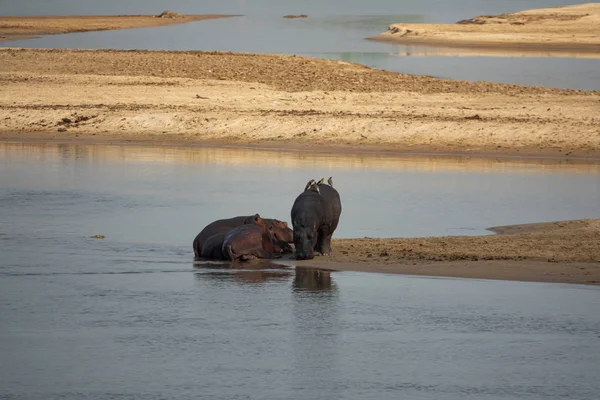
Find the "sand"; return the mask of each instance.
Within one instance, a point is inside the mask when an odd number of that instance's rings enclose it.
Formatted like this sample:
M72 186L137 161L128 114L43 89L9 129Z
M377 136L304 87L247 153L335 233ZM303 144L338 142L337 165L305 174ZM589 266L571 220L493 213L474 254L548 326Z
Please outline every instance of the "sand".
M85 50L44 50L0 48L0 140L28 140L94 142L130 142L152 144L208 144L359 151L411 152L576 157L600 157L600 92L592 92L478 82L469 82L393 73L344 62L291 56L203 52Z
M600 3L590 3L578 5L530 10L494 16L481 16L451 24L390 24L388 31L368 39L407 44L443 46L477 49L480 54L484 48L496 53L500 49L508 50L531 51L540 54L555 56L600 57Z
M0 41L29 39L41 35L94 31L139 28L178 24L209 19L230 17L230 15L209 14L201 15L184 15L168 11L166 11L158 15L131 15L109 16L0 16Z
M332 240L333 252L332 256L321 256L309 261L283 261L284 264L338 271L358 271L433 276L547 282L555 282L600 285L600 218L587 220L566 221L497 227L490 229L501 234L485 236L451 236L445 237L337 239Z

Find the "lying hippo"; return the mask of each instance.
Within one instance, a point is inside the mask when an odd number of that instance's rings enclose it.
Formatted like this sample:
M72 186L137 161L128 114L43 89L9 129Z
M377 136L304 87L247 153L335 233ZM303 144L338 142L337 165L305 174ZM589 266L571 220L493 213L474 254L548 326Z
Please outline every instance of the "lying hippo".
M289 228L286 222L281 221L277 219L263 219L257 214L250 217L247 217L242 220L241 224L229 229L229 227L224 231L218 232L211 236L203 240L202 244L200 245L201 238L194 240L194 254L196 258L201 257L216 260L222 260L226 259L222 251L223 243L228 232L240 226L250 224L256 225L269 230L274 240L289 243L294 243L294 231ZM218 229L226 225L226 222L222 225L217 225ZM229 222L235 218L227 220L220 220Z
M295 257L298 259L310 259L314 258L314 251L329 255L331 252L331 238L333 233L337 227L342 209L339 193L331 185L315 183L311 185L307 184L307 188L296 198L291 211L291 217L293 226L295 250Z
M224 260L239 261L245 261L260 258L274 258L285 252L293 252L292 247L286 242L275 238L273 227L264 228L258 225L252 224L246 224L237 227L231 230L225 235L222 247L222 255Z
M253 215L249 215L217 220L205 226L196 237L193 244L194 250L194 255L196 258L200 257L204 243L208 238L219 233L226 233L238 226L246 224L258 223L262 223L263 219L257 214Z
M212 236L205 240L203 244L199 253L199 256L204 259L223 260L222 246L226 236L229 231L225 232L218 233Z

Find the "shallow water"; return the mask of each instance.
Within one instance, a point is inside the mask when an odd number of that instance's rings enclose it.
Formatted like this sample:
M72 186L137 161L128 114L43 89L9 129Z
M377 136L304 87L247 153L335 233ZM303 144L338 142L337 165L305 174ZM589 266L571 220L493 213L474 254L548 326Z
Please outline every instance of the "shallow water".
M364 39L385 31L389 24L407 22L451 23L478 15L519 11L525 9L574 4L578 1L539 0L521 1L502 0L404 1L380 0L367 2L355 0L311 1L302 2L265 0L247 1L241 0L197 2L189 0L169 1L169 8L184 13L206 13L243 14L238 17L162 27L48 36L33 40L4 42L2 46L31 47L206 50L293 54L351 61L386 70L469 80L484 80L510 83L590 90L600 90L599 60L580 58L583 54L573 54L573 58L546 58L543 53L528 57L512 52L509 57L487 57L467 52L458 57L455 50L416 46L405 46L368 41ZM164 3L155 1L84 2L72 0L46 2L25 0L1 6L3 15L152 14L157 14L164 10ZM308 19L283 19L286 14L308 14Z
M597 356L600 352L600 288L550 284L427 278L355 273L331 273L261 263L231 269L227 264L192 262L191 240L206 222L219 217L257 212L287 220L293 200L309 178L332 175L345 205L337 237L483 233L487 225L599 216L600 164L591 162L559 162L550 160L403 156L346 156L330 154L211 148L10 144L1 143L0 156L0 397L8 399L161 398L260 399L364 398L473 399L592 399L600 393L597 377ZM95 234L105 235L104 239L89 238Z

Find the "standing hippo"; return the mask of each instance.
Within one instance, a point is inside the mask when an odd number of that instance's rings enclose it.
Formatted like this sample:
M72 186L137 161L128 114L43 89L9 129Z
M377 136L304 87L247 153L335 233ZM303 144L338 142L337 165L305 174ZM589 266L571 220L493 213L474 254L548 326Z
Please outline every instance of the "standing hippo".
M291 217L293 226L295 250L295 257L298 259L310 259L314 258L314 251L329 255L331 252L331 237L338 224L342 209L339 193L332 186L325 184L315 184L310 188L301 193L296 199L291 210Z
M273 226L266 228L253 224L244 224L229 231L225 236L222 248L223 259L237 261L245 261L260 258L272 258L283 252L292 252L291 246L284 241L276 239L273 234Z
M250 223L266 225L258 213L252 216L239 216L227 219L220 219L209 224L194 238L193 244L194 254L196 258L200 257L204 243L209 237L219 233L225 233L234 228L243 224Z

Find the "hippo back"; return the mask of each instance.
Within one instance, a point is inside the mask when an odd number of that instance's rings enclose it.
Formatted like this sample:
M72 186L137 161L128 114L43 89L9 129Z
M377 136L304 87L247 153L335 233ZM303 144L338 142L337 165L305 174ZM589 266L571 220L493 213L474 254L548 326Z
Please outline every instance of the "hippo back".
M291 211L291 216L293 225L300 218L304 219L306 217L317 220L320 223L334 223L336 227L341 214L342 208L340 196L336 189L326 184L319 184L319 192L309 190L303 192L296 198Z
M203 244L201 249L200 256L203 258L215 260L223 260L224 258L222 251L222 248L225 237L227 234L227 232L223 232L213 235L205 240Z
M247 218L249 218L252 216L238 216L231 218L227 219L223 219L217 220L207 225L195 238L193 242L193 246L195 257L197 258L201 256L201 253L204 242L210 237L216 234L221 233L225 233L234 228L238 226L243 225Z

